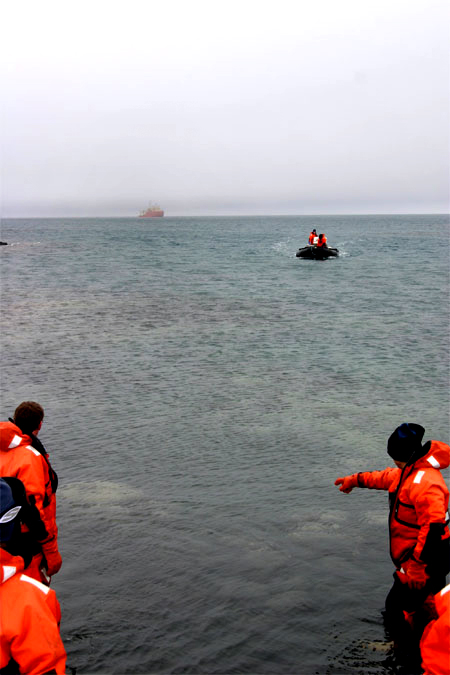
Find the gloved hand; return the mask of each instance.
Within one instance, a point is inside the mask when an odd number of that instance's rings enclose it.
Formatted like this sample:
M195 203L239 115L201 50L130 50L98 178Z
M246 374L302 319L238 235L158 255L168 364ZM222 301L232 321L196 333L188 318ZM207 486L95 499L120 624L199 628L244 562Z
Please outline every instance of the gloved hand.
M350 493L354 487L359 487L358 478L358 472L349 476L341 477L335 481L335 485L340 485L340 491L346 493Z
M52 576L58 572L61 567L62 563L62 559L54 540L46 544L42 544L42 549L46 562L47 572L49 576Z
M416 562L413 558L406 563L402 564L405 571L406 578L406 582L410 588L419 590L423 588L428 580L428 576L425 569L426 565L422 563Z

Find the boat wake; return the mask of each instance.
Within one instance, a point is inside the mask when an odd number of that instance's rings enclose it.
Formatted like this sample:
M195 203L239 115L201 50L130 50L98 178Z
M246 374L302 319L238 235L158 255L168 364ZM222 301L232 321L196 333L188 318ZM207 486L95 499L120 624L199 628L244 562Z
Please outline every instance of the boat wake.
M272 244L271 249L280 254L287 257L292 257L293 244L291 239L283 240Z

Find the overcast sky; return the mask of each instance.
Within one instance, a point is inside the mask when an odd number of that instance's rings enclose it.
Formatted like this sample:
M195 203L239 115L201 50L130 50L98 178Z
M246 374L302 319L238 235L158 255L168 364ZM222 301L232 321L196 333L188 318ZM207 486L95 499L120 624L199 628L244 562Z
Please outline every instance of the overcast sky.
M169 215L236 214L419 213L449 212L449 5L447 0L292 0L2 0L1 5L1 145L1 216L40 216L135 215L150 202L158 202Z

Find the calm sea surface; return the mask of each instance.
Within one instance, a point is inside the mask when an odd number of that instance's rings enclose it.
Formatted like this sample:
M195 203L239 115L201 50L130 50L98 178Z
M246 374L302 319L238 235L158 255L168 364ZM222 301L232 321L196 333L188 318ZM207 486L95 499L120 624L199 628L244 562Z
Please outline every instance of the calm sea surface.
M120 219L4 219L0 238L10 245L1 248L1 416L6 419L21 400L38 400L47 413L41 436L60 478L58 517L63 567L52 583L62 606L62 633L69 659L80 673L166 673L383 674L399 672L379 614L393 576L388 550L386 493L360 490L343 496L333 484L338 475L388 466L386 438L399 423L412 420L426 427L425 437L449 441L449 218L434 216L382 216ZM329 244L340 248L341 257L321 262L295 258L313 226L327 234Z

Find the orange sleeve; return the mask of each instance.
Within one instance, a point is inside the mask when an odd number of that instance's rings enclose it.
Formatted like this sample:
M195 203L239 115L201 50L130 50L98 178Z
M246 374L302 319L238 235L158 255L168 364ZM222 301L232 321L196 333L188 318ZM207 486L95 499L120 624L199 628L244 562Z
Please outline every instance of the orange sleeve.
M26 491L27 497L34 496L35 504L39 511L42 520L44 520L44 506L46 479L46 473L43 463L44 461L39 452L36 456L35 451L24 448L22 452L23 459L17 476L23 482Z
M400 474L400 469L389 467L381 471L363 472L358 474L358 481L360 486L372 489L388 490L392 484Z
M45 526L47 533L47 540L52 540L56 538L57 530L55 518L52 515L52 509L44 505L46 501L46 485L48 481L48 471L46 461L38 452L37 456L33 450L24 449L23 453L29 453L29 455L24 454L25 461L22 465L18 476L24 484L27 496L34 498L35 504L39 512L41 519Z
M27 497L34 502L46 531L45 537L39 539L46 562L46 566L50 577L59 571L62 561L58 548L57 535L57 528L55 514L55 496L47 497L46 486L48 482L48 466L43 456L35 450L24 446L22 450L20 469L17 476L24 484Z

